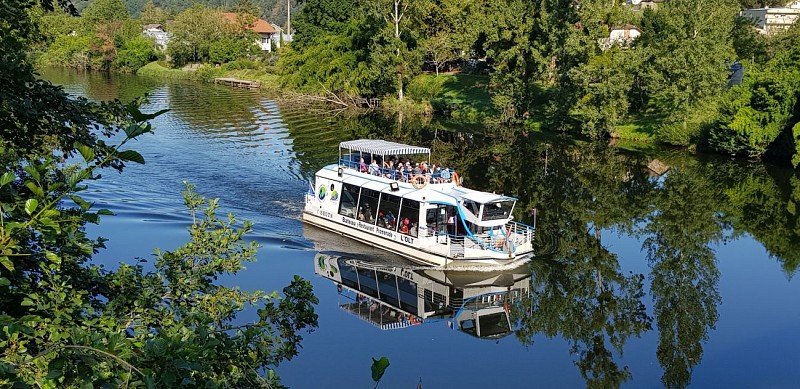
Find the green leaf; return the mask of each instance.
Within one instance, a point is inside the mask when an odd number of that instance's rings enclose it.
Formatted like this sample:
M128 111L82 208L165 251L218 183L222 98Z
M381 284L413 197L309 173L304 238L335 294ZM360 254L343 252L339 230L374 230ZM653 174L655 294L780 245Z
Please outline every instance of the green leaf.
M23 170L29 174L36 182L40 181L40 175L38 171L35 166L32 166L28 165L23 168Z
M111 211L107 209L104 208L97 211L97 214L100 215L114 216L115 214Z
M32 181L26 181L24 184L31 192L37 196L41 197L45 195L44 194L43 188L36 183Z
M61 262L61 258L57 255L54 253L50 251L46 251L45 253L45 257L51 262L58 264L62 263Z
M388 359L384 356L377 360L372 357L373 363L371 368L372 372L372 378L377 384L381 379L386 370L390 364Z
M28 215L32 215L33 212L37 209L39 204L37 199L28 199L25 204L25 211Z
M0 178L0 187L4 186L11 182L15 179L15 175L13 173L9 172L4 172Z
M81 209L85 211L89 209L90 209L93 204L84 200L82 197L76 195L73 195L69 196Z
M12 261L6 256L0 256L0 264L4 266L8 271L12 271L14 270L14 266Z
M93 161L95 157L95 153L94 150L90 147L86 145L76 142L75 141L74 147L79 151L83 158L87 163Z
M142 134L150 131L150 127L146 125L142 125L133 123L125 127L124 130L127 136L132 139L137 137Z
M48 379L54 380L59 378L63 376L63 372L65 364L65 360L62 358L55 358L49 362L48 367L48 373L46 377Z
M10 285L10 281L6 278L4 277L0 277L0 287L8 286Z
M144 165L145 161L141 154L133 150L126 150L121 152L120 151L117 155L120 159L124 160L139 163Z
M22 299L24 300L19 304L22 306L34 306L35 304L32 300L26 297L26 298Z

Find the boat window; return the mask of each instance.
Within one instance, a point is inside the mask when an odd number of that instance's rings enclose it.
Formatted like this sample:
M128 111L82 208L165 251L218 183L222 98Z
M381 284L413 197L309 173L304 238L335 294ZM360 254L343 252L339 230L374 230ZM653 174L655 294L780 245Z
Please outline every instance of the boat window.
M489 337L503 335L508 333L511 331L505 311L488 314L489 315L480 315L478 319L478 326L480 330L480 337Z
M343 284L347 286L356 290L359 290L358 277L356 273L356 269L352 266L346 263L344 259L340 258L338 262L339 266L340 276Z
M417 284L408 279L398 278L398 287L399 291L400 307L407 312L418 313Z
M360 188L357 186L349 184L343 184L343 185L340 203L339 214L345 216L353 218L357 217L356 216L356 209L357 203L359 196L359 192Z
M378 297L378 289L376 275L375 271L369 269L359 268L357 269L359 285L360 286L359 290L363 293L373 297Z
M396 307L399 306L398 292L397 287L397 279L395 275L384 272L377 272L380 300L388 304Z
M362 191L358 207L358 220L364 221L373 224L375 224L377 214L375 212L378 207L380 192L374 190L363 188Z
M466 209L470 212L475 216L479 216L480 208L480 204L473 201L468 200L463 202L465 210Z
M437 205L436 208L431 208L426 211L426 224L430 235L435 234L437 231L447 233L452 235L456 235L458 230L457 231L458 218L456 209L454 206L446 205Z
M418 227L420 205L418 201L404 199L402 205L400 212L400 216L399 220L403 221L407 218L409 221L407 234L415 237L418 236ZM401 228L401 232L405 231Z
M399 196L383 193L380 203L380 207L378 215L377 226L391 230L396 230L398 225L398 221L403 219L398 218L401 198Z
M483 221L506 219L511 216L511 212L514 206L515 200L507 200L505 201L501 201L485 204L484 203L484 208L482 218Z

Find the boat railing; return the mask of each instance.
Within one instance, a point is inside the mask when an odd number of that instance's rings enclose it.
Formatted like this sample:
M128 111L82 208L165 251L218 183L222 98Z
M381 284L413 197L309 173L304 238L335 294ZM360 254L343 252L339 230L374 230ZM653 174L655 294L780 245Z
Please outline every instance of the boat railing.
M344 159L339 160L339 161L339 166L365 174L376 176L381 176L386 178L403 182L410 182L412 177L416 174L405 171L400 172L395 169L380 167L371 167L367 163L362 167L360 162ZM428 173L421 175L426 177L428 183L433 184L448 183L452 183L455 176L453 171L438 171L436 172Z
M436 236L438 238L437 243L444 245L449 245L450 256L455 257L463 257L464 249L487 250L502 253L514 253L517 248L531 243L534 238L535 228L525 224L511 221L503 226L505 233L499 232L492 234L455 235L439 230L420 227L420 235L430 237Z

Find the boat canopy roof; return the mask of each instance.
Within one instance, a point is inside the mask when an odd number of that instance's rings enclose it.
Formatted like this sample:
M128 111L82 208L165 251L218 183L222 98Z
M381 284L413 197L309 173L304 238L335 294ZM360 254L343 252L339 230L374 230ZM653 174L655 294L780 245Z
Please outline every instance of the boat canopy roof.
M341 142L339 146L341 149L345 149L380 155L398 155L421 154L430 154L430 149L423 147L408 145L381 140L367 139L360 139L358 140L354 140Z
M457 187L453 189L453 193L466 200L472 201L477 203L486 204L500 201L517 200L516 198L507 196L473 190L461 187Z

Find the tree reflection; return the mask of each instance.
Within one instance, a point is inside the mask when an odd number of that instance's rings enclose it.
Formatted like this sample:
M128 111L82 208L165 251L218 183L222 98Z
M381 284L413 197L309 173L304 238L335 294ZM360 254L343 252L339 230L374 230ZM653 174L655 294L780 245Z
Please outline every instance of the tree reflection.
M651 295L655 303L654 308L659 337L656 355L663 368L662 383L668 387L684 388L690 383L692 370L702 360L703 344L708 338L708 329L714 327L718 318L717 306L721 301L717 287L719 276L714 253L708 245L722 238L721 220L716 209L720 193L710 182L697 173L683 169L672 169L655 197L653 214L643 231L647 236L642 246L651 265Z
M781 263L786 274L794 274L800 264L800 225L798 218L800 199L800 180L794 172L715 159L704 160L685 154L664 153L660 155L673 169L661 177L653 176L646 166L652 158L637 154L627 154L603 144L585 143L552 135L524 134L506 127L488 128L486 132L454 131L441 123L416 124L411 121L360 122L349 119L341 128L342 139L363 137L380 138L432 147L436 163L457 169L470 188L512 195L519 199L514 218L532 224L531 208L538 208L537 257L532 263L531 295L511 308L517 337L524 345L533 345L537 336L560 337L570 342L575 365L589 387L617 387L633 378L633 372L619 360L629 339L643 334L655 324L659 334L656 356L663 369L662 382L667 387L689 386L693 369L703 360L703 346L719 317L717 306L721 301L714 245L750 233ZM645 304L645 275L623 272L618 256L603 243L603 234L616 233L643 238L642 249L649 266L649 292L654 304L649 316Z
M652 327L644 305L643 274L624 274L620 269L618 258L602 244L602 230L607 229L630 230L633 222L643 216L648 208L639 201L652 185L641 168L641 158L621 155L601 146L586 144L567 147L540 148L541 143L530 140L516 144L503 158L492 158L496 172L516 172L517 178L506 177L496 182L516 182L519 188L506 187L505 190L536 196L534 203L547 205L539 220L539 230L554 234L554 243L547 261L537 259L532 266L533 275L530 301L520 306L517 318L520 326L517 336L523 344L533 344L534 337L540 333L550 337L559 336L571 342L571 352L578 357L575 364L589 387L617 387L632 377L627 366L620 366L615 359L623 353L624 345L631 336L638 336ZM506 168L505 164L525 167L517 170Z

